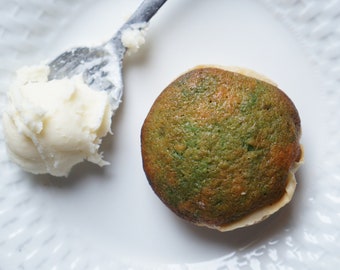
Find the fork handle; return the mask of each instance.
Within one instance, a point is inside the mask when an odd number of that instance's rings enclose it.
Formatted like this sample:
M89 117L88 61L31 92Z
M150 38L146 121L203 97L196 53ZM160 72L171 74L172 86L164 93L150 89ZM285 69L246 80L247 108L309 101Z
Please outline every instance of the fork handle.
M135 23L139 23L148 22L153 16L162 6L167 0L144 0L137 9L128 20L125 24L126 25L130 25Z

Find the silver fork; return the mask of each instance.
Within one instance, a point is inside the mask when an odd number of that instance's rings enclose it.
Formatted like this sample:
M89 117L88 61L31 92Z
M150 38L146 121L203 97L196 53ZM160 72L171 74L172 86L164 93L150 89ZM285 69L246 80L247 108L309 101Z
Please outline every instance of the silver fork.
M82 75L84 82L89 85L92 89L96 90L107 91L111 98L111 103L114 109L117 108L120 102L124 86L123 81L122 68L124 55L127 49L122 42L122 35L125 30L134 27L140 30L153 16L167 0L144 0L128 20L121 27L111 39L100 46L92 47L78 47L64 52L48 64L50 71L48 80L59 79L76 75Z

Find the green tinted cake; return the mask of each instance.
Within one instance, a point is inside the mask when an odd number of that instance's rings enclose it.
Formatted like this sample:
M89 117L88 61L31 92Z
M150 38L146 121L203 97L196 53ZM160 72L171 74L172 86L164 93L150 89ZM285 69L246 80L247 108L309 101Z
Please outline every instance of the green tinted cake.
M224 231L258 222L277 210L289 201L296 185L291 186L292 191L288 192L287 187L290 181L295 182L294 173L302 156L299 140L301 131L299 115L292 101L276 86L255 78L213 67L200 67L185 73L170 84L155 101L142 127L141 140L143 167L150 185L158 196L171 210L184 219L196 224L218 229ZM274 208L260 216L255 215L268 208ZM254 222L246 219L250 216L254 217Z

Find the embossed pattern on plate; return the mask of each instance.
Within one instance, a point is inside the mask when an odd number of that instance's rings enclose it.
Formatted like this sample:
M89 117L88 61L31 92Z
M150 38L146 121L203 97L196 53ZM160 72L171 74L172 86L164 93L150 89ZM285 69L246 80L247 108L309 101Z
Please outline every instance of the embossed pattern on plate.
M329 140L322 152L322 161L315 170L312 186L308 190L308 194L298 197L299 209L304 211L300 215L294 216L294 220L285 221L286 215L275 215L275 221L285 223L282 233L272 233L275 229L270 226L270 222L264 224L261 228L266 229L269 236L255 241L241 248L226 252L224 256L203 262L156 265L158 269L305 269L333 269L339 265L340 240L340 112L338 108L340 101L340 0L257 0L260 4L267 8L273 15L287 27L305 50L306 54L315 66L315 76L320 76L323 83L321 103L325 103L327 110L320 113L327 124L321 127L326 129ZM150 266L137 261L121 261L111 254L98 252L96 246L83 246L72 229L58 220L54 212L46 211L44 204L32 194L35 184L30 177L8 161L3 137L2 126L0 124L0 269L146 269ZM70 23L75 20L78 12L91 3L90 0L82 1L52 0L44 1L38 0L18 1L0 0L0 47L2 63L0 70L0 109L2 113L6 99L6 90L17 68L26 64L32 64L39 59L49 57L49 49Z

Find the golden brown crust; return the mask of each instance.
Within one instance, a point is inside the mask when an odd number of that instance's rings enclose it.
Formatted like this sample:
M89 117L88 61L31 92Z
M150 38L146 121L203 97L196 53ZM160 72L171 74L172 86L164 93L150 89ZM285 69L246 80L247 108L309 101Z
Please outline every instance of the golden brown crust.
M233 72L214 67L201 67L185 73L169 85L157 98L143 124L141 136L143 167L150 184L155 192L166 205L179 216L193 223L223 230L230 228L255 212L271 205L275 205L288 194L286 188L291 178L291 170L301 158L301 151L299 142L300 134L300 118L293 103L281 90L269 83Z

